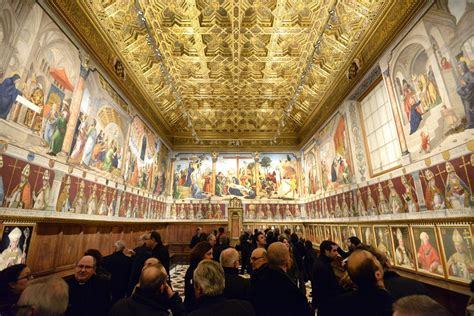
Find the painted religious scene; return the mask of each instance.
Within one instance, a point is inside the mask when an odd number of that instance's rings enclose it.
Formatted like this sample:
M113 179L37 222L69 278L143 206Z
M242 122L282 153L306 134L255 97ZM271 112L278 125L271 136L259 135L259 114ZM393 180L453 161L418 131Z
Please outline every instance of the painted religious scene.
M345 116L338 112L317 135L317 139L314 144L309 150L305 152L304 160L305 173L304 182L306 194L311 195L333 190L352 183L353 181L353 170L347 123Z
M446 260L446 265L448 277L452 279L459 280L463 282L468 282L474 279L474 252L472 234L469 226L443 226L439 228L440 230L440 234L443 247L444 257Z
M415 26L395 49L390 60L388 73L393 84L407 145L412 158L418 159L434 151L441 151L451 147L453 143L461 139L472 137L467 131L460 135L464 130L474 128L474 115L472 109L474 50L474 26L472 22L474 15L474 6L468 1L451 1L438 1Z
M174 172L173 195L174 199L205 199L211 197L239 197L245 199L283 199L293 200L299 198L297 164L296 157L292 154L243 154L181 154L176 157Z
M128 141L128 149L125 162L124 177L125 181L130 185L147 191L157 195L161 195L165 193L166 177L166 161L168 154L168 150L152 130L136 115L132 121Z

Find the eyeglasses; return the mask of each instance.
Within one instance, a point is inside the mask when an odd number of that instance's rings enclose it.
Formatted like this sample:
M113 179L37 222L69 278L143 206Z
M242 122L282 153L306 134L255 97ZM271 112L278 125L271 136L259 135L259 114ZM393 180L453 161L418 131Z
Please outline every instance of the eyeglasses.
M17 278L16 280L18 281L24 279L30 280L34 279L34 276L32 274L28 274L28 275L21 277Z
M94 266L84 265L78 265L75 267L79 269L80 270L84 270L82 269L89 270L90 270L94 268Z
M251 257L250 260L252 261L256 261L263 258L264 257Z

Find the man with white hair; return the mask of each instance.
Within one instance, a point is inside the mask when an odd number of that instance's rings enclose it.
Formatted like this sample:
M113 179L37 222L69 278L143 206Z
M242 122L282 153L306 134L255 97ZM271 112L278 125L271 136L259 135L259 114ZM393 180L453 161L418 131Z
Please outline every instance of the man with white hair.
M421 243L418 252L418 260L419 268L430 271L430 272L435 273L442 274L443 270L441 264L440 257L438 252L431 244L429 240L430 238L428 234L423 230L420 234L420 239Z
M126 296L128 285L132 264L132 259L128 256L123 253L126 251L126 245L123 240L119 240L115 242L114 248L114 252L110 255L103 258L103 262L105 269L111 273L111 287L112 303L113 303Z
M225 284L224 272L222 267L217 262L207 259L201 261L198 265L193 274L195 294L198 301L198 308L189 314L189 316L227 315L240 316L249 316L256 315L252 306L248 301L233 299L226 299L223 295Z
M221 252L220 258L220 262L223 268L225 277L225 283L224 296L229 299L237 299L248 300L250 293L250 280L242 277L239 274L239 254L237 250L233 248L227 248Z
M64 315L68 306L69 295L68 292L68 285L64 280L58 277L52 277L48 278L43 278L32 281L25 289L22 293L17 303L17 316L28 316L32 315L37 316L59 316Z

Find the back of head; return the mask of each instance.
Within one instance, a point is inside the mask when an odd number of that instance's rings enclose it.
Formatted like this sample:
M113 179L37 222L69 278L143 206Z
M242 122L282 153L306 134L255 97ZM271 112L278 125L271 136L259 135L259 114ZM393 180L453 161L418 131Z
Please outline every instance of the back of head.
M156 241L158 245L162 245L162 241L160 233L157 231L154 231L150 232L150 239L152 239Z
M269 266L273 268L283 268L288 262L290 254L289 253L289 249L281 242L273 242L268 248L267 254L268 262Z
M68 304L68 285L64 280L58 277L49 277L49 278L32 281L30 285L24 290L17 304L19 306L25 306L19 308L17 316L30 315L31 309L35 310L34 311L33 315L38 316L59 316L65 314Z
M144 291L156 293L159 293L162 285L165 283L168 277L165 269L162 264L158 263L159 264L155 264L145 267L142 271L140 278L140 288Z
M102 264L103 257L100 251L96 249L89 249L85 251L84 256L92 256L95 260L97 266L98 264L98 266Z
M119 240L117 241L116 241L114 245L115 247L115 251L120 252L118 251L123 251L126 247L125 242L123 240Z
M373 256L370 252L363 250L355 250L351 255L348 260L347 265L347 271L352 281L361 289L366 288L371 288L377 286L377 279L375 273L382 267L378 267L375 261Z
M225 284L224 272L222 267L216 262L212 260L202 260L198 265L194 272L193 276L194 286L200 288L203 295L210 296L217 296L222 294L224 290Z
M219 239L221 245L228 246L230 243L230 239L226 236L224 235L220 237L220 241Z
M348 238L352 245L354 245L354 247L356 247L360 245L361 244L361 240L357 237L356 236L352 236Z
M398 299L393 305L394 316L451 316L451 314L446 308L435 301L429 297L425 295L411 295L413 296L408 296Z
M191 251L190 256L190 265L192 266L196 266L203 258L206 253L212 248L211 244L207 241L202 241L197 243Z
M224 233L225 229L224 231L224 227L220 227L219 226L218 231L220 234Z
M292 243L297 243L299 240L299 238L297 234L296 233L292 233L290 236L290 239Z
M224 250L223 250L220 255L220 262L222 266L222 267L233 268L235 267L235 262L239 260L239 253L233 248L228 248Z
M305 248L309 249L313 249L313 245L311 241L310 240L306 240L304 244L305 246Z
M7 295L11 290L9 283L14 282L16 282L21 272L26 268L26 264L17 264L6 268L4 270L0 271L0 295L3 297Z

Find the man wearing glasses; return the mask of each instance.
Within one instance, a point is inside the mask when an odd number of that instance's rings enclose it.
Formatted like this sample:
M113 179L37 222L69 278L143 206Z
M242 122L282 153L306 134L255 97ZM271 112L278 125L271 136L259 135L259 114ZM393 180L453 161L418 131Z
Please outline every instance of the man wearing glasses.
M267 268L267 262L268 264L267 255L267 251L263 248L256 248L251 254L250 262L252 266L253 273L251 275L251 287L254 288L256 284L261 278Z
M95 274L96 270L96 264L95 259L91 256L83 256L76 264L74 275L66 280L69 287L69 306L66 315L70 316L89 315L107 315L110 305L110 286L107 281L104 281L97 278Z

